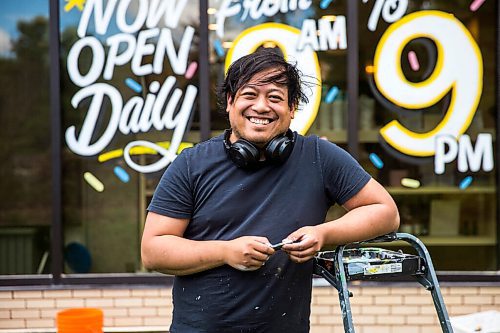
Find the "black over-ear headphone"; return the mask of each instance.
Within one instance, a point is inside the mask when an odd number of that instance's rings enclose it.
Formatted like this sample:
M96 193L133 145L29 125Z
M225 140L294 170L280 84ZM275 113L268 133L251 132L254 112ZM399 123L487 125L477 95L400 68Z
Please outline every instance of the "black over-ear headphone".
M254 144L242 138L233 143L230 142L230 136L232 131L229 129L225 131L223 140L225 149L231 160L240 168L249 168L256 167L259 163L262 150L265 157L265 162L270 163L283 163L289 156L292 151L294 144L295 138L293 133L289 128L286 133L278 136L269 141L264 148L261 149Z

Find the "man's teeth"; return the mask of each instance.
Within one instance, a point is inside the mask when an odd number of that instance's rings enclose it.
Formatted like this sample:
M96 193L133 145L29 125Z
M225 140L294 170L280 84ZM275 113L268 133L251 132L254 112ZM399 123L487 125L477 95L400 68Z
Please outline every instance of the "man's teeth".
M249 121L255 124L264 125L266 125L270 123L270 120L268 119L254 118L250 117L252 118L249 118Z

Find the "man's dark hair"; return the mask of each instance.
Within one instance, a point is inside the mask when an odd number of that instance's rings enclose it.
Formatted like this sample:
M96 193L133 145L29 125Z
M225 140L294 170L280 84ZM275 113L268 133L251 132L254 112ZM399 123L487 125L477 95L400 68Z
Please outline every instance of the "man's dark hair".
M219 108L221 112L225 112L227 105L227 95L233 100L238 90L248 83L255 74L265 71L269 69L275 69L272 73L263 77L259 84L265 84L272 83L287 86L288 90L288 105L291 109L292 106L298 107L299 102L307 103L308 99L303 90L301 78L302 74L297 68L295 64L288 63L283 56L273 51L263 49L242 57L232 63L228 69L225 79L218 91L218 96Z

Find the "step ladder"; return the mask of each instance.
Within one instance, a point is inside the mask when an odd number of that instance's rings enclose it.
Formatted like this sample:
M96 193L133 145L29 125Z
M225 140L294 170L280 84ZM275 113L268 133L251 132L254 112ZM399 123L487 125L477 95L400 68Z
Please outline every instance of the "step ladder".
M348 281L361 280L389 280L394 278L411 276L431 294L443 333L454 333L449 318L442 296L430 255L424 244L415 236L405 233L392 233L367 241L339 246L333 251L319 252L314 259L314 273L322 277L337 289L341 308L345 333L355 333L349 297L353 296L348 287ZM393 242L399 240L404 241L412 246L416 251L418 255L408 254L376 247L365 247L364 244Z

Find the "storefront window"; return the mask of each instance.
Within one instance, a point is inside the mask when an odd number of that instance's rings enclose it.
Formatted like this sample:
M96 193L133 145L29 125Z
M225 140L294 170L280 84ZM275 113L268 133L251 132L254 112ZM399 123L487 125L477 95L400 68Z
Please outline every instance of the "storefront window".
M197 86L199 9L196 1L127 2L89 2L80 8L75 2L60 1L62 60L62 131L64 136L63 155L63 208L65 273L140 272L140 240L147 205L161 174L179 151L199 140L199 135L191 129L196 128Z
M11 274L27 274L46 273L49 269L50 231L52 218L51 173L51 161L49 89L48 1L17 1L5 0L0 3L0 87L0 125L0 152L4 157L0 167L0 275Z
M496 139L498 106L497 94L498 4L493 1L392 1L378 0L350 1L251 1L211 0L201 3L202 8L208 5L208 12L200 14L200 1L151 1L59 0L61 119L62 213L51 194L59 181L52 173L58 157L51 156L51 139L56 127L51 105L49 54L49 5L50 1L3 0L0 5L0 152L7 157L0 167L0 275L54 273L57 280L60 272L52 272L50 248L61 246L64 278L83 273L142 273L140 243L147 206L164 170L181 150L223 132L229 125L224 110L219 110L215 94L230 63L260 48L272 49L297 64L305 79L309 103L300 106L291 128L303 135L317 135L348 150L394 197L402 214L400 231L415 234L429 247L437 271L477 271L498 270L499 264L497 201ZM340 216L345 210L336 206L329 211L328 220ZM50 231L58 231L62 222L62 239ZM385 245L410 250L400 243ZM357 8L357 30L352 13ZM359 61L347 56L357 52Z
M497 225L496 206L496 169L494 161L497 110L495 73L496 69L495 2L486 2L479 8L470 8L468 2L446 1L400 1L394 6L389 2L376 0L359 3L359 71L360 75L359 124L360 158L364 166L391 192L400 208L401 218L401 231L413 233L422 239L429 247L438 270L496 270L496 229Z

